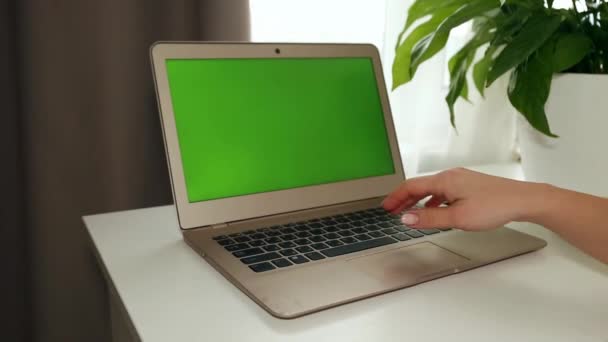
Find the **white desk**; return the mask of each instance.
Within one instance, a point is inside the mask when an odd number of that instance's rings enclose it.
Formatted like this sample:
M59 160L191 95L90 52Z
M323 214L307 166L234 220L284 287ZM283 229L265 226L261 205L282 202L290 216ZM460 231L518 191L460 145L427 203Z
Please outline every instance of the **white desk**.
M579 341L608 342L608 266L599 263L566 244L553 234L537 226L521 224L511 226L548 240L548 246L543 250L470 271L293 320L279 320L269 315L227 281L184 243L178 229L175 212L171 206L89 216L84 218L112 294L114 324L119 324L120 314L130 324L135 336L144 341L358 341ZM518 164L481 166L481 171L513 178L522 178Z

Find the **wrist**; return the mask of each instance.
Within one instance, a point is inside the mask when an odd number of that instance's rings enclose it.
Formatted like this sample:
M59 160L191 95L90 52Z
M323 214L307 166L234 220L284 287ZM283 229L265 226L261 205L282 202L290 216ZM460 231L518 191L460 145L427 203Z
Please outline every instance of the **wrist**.
M559 192L559 188L549 184L543 183L521 182L522 188L520 192L519 210L514 221L541 224L552 211L555 201L559 201L558 196Z

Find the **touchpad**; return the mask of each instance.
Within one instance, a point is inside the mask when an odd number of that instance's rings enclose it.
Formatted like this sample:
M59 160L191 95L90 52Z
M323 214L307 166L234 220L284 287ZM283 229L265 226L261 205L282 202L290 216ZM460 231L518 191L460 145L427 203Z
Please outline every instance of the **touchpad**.
M458 267L466 263L469 259L456 254L434 244L429 242L425 242L412 245L383 252L364 256L349 260L349 263L353 263L356 268L380 281L386 286L398 286L402 285L430 279L436 276L440 276L457 271Z

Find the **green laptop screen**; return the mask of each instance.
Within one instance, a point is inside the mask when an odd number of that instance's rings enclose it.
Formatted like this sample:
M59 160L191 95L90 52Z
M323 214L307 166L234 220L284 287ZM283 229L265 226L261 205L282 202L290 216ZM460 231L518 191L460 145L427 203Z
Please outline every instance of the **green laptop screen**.
M188 197L190 202L195 202L393 174L394 170L378 89L371 58L269 58L265 59L168 59L166 65Z

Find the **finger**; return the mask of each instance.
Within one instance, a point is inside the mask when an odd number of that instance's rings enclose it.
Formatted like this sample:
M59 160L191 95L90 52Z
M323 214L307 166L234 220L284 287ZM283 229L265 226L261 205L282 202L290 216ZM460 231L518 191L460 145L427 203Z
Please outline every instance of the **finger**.
M434 207L438 207L446 202L446 200L444 196L433 196L425 203L425 207L430 208Z
M410 179L404 182L383 201L383 207L388 211L394 212L401 207L410 207L422 199L430 195L437 195L442 196L443 194L439 191L438 180L438 176L435 175L431 176L427 176Z
M452 228L457 227L457 222L458 220L456 208L452 207L438 207L436 208L425 208L406 212L402 217L402 222L407 226L414 228L426 229L433 228Z

